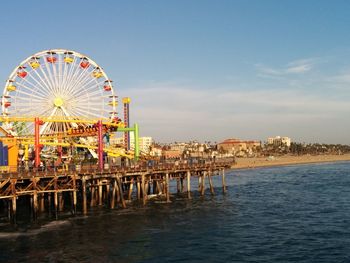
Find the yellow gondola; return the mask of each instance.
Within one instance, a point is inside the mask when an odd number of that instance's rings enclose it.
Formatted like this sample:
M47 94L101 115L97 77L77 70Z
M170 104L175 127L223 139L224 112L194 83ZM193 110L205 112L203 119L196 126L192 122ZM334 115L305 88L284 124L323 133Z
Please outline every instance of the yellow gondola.
M101 71L97 70L93 72L92 75L93 77L98 78L102 77L103 75L103 73Z
M32 57L30 61L29 60L29 65L30 65L32 69L36 69L36 68L40 67L39 58L37 57Z
M6 89L8 90L6 91L15 91L16 90L16 86L12 84L9 84Z
M65 56L67 57L64 57L64 62L69 64L73 62L75 60L71 57L69 56Z
M40 63L36 61L33 61L29 63L32 68L35 69L39 67L40 67Z
M117 106L117 102L115 101L110 101L108 104L108 105L113 106Z

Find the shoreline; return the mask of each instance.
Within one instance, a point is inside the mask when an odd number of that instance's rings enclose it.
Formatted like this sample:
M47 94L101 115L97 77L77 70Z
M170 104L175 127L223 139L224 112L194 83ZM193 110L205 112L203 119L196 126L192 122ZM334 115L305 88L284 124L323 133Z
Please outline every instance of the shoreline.
M323 163L331 163L345 161L350 161L350 154L345 154L343 155L313 155L291 156L279 156L272 159L265 157L243 158L236 158L237 165L236 163L232 168L233 170L240 169L250 169L267 167L282 166L297 165Z

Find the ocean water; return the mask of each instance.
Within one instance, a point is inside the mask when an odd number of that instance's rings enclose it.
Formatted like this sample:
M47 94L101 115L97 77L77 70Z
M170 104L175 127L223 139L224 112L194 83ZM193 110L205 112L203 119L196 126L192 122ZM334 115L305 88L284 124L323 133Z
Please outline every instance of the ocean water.
M172 195L172 203L150 202L145 206L134 204L123 210L94 209L86 216L62 216L60 220L43 222L19 226L16 231L4 223L0 225L0 262L7 262L350 262L350 162L341 163L265 168L227 172L228 191L224 196L221 191L220 177L215 179L216 196L212 196L208 190L203 198L194 192L192 201L181 195Z

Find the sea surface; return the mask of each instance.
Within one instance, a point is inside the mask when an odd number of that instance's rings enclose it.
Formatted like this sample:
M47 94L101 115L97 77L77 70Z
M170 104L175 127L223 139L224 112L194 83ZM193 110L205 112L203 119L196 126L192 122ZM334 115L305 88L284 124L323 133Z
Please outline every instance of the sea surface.
M211 196L209 189L203 198L194 192L192 200L188 200L185 195L172 195L172 203L151 202L144 206L136 204L129 204L127 209L110 210L101 208L93 210L86 216L61 215L58 221L42 220L38 223L22 223L15 229L4 222L0 226L0 262L7 262L350 262L350 162L341 163L263 168L227 172L228 192L223 196L220 178L215 179L215 196ZM193 182L194 190L198 184Z

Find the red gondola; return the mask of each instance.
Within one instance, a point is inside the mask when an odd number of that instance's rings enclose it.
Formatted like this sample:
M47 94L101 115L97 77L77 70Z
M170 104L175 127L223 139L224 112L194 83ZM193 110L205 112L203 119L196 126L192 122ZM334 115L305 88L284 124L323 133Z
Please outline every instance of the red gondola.
M57 60L57 58L53 56L50 56L46 58L47 62L51 63L55 63Z
M84 69L88 68L90 64L87 58L82 58L82 60L80 64L80 67Z
M6 108L11 106L11 102L5 102L4 105Z
M50 56L46 57L47 62L51 63L55 63L57 61L57 57L54 55L57 53L53 52L48 52L46 53Z
M25 67L21 66L18 68L17 75L17 76L21 78L25 78L27 76L27 72L25 71Z
M111 91L112 89L111 82L113 81L109 80L111 81L106 80L104 84L104 87L103 87L105 91Z

